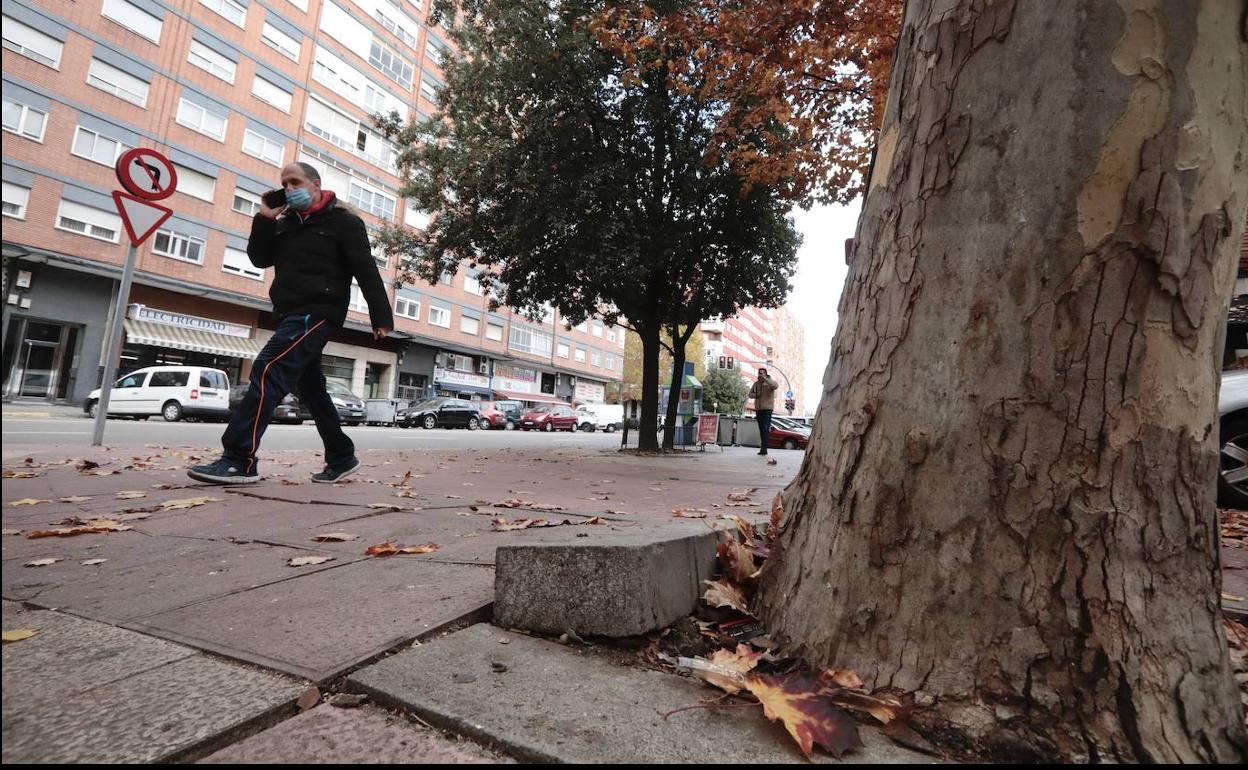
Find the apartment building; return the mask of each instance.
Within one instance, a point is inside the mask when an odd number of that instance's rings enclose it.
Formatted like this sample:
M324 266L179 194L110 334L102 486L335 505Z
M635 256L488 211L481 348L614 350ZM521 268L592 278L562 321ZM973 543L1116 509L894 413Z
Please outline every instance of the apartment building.
M112 164L130 146L157 148L175 163L179 179L176 195L164 201L175 213L140 249L125 319L121 373L158 362L216 365L238 382L248 376L250 360L273 332L267 293L273 271L256 269L246 257L246 238L262 192L277 186L282 165L299 160L318 168L325 187L360 212L370 228L394 222L421 229L431 217L400 197L395 147L371 127L369 114L396 110L406 118L429 115L442 80L441 57L454 54L445 31L428 24L428 0L3 0L3 251L4 257L3 398L78 403L98 384L106 357L105 341L127 243L109 192L118 188ZM568 330L552 308L536 322L504 310L493 312L472 270L444 274L438 283L396 286L397 266L375 255L396 312L396 333L385 341L372 340L366 306L356 288L346 326L325 347L324 372L364 397L455 395L474 399L513 398L532 402L602 401L608 383L622 379L624 330L594 320Z
M753 384L759 367L768 367L781 386L781 390L777 395L777 411L783 413L784 394L790 390L794 393L795 404L794 415L804 415L806 408L804 389L804 356L805 334L804 327L786 306L775 309L749 307L732 317L704 320L700 326L708 370L718 366L720 357L732 358L737 370L745 382Z

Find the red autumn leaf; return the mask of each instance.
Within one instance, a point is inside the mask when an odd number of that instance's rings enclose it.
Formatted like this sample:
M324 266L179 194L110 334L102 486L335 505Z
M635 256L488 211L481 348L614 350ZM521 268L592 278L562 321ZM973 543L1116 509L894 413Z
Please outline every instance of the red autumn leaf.
M879 692L872 694L840 688L831 688L824 692L831 702L841 707L870 715L883 724L887 725L895 720L904 718L909 714L910 707L898 697L892 694Z
M824 686L807 672L798 670L784 675L771 676L754 674L746 678L745 685L763 705L765 715L772 721L780 721L808 758L815 743L839 758L845 751L862 746L856 723L846 712L832 703L824 692Z
M745 675L754 669L765 653L761 651L757 651L744 644L739 644L735 651L721 649L714 652L706 662L701 659L694 659L695 665L691 670L693 674L731 694L739 693L745 686Z
M393 555L399 553L399 549L394 545L388 541L375 545L371 546L366 549L366 555L380 557Z
M400 554L419 554L435 552L439 550L439 546L431 542L415 546L405 546L398 549Z
M819 681L827 686L851 689L861 689L863 686L863 682L854 671L847 669L826 669L818 675Z
M721 570L728 580L736 584L744 584L756 576L757 570L753 554L749 547L735 539L729 539L721 542L717 550Z
M749 614L746 597L740 588L722 579L718 581L705 581L710 587L703 596L703 600L713 607L729 607L745 614Z
M779 528L783 513L782 493L778 492L774 498L772 503L769 523L766 534L766 538L769 543L775 540L779 533Z

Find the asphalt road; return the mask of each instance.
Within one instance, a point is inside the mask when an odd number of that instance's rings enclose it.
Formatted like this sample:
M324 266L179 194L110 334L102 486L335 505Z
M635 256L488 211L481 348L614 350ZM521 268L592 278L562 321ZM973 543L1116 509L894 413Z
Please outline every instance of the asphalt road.
M617 448L620 444L621 433L546 433L496 430L484 431L358 426L344 428L359 449L424 449L582 447L597 450ZM217 446L225 425L220 423L166 422L157 417L144 421L111 419L107 422L104 439L105 445L141 447L154 442L164 445ZM5 446L90 445L94 421L85 417L27 418L12 416L4 418L0 435ZM314 425L309 421L302 425L270 425L264 437L261 449L276 450L316 449L322 446ZM630 433L631 443L636 444L636 433Z

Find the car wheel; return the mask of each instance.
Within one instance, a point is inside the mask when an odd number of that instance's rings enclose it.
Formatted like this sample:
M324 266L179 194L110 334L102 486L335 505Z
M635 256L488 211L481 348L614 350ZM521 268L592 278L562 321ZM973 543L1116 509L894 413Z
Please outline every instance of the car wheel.
M609 424L604 430L604 432L608 433L612 433L616 430L614 424Z
M798 448L798 445L796 441L792 439L786 439L783 444L783 448L787 450L794 450Z
M477 418L474 417L469 419L467 427L471 431L478 430L480 426Z
M99 410L98 405L98 401L91 401L88 409L88 413L91 418L95 418L97 415Z
M548 421L544 428L545 432L554 432L554 426L553 421Z
M508 420L505 425L505 430L511 431L516 429L516 426L514 422L510 420Z
M176 422L181 419L183 412L182 408L178 402L174 401L168 401L162 408L162 416L165 421L170 422Z
M594 432L595 428L590 422L586 422L581 424L580 429L584 432L590 433Z
M423 427L426 429L434 429L436 426L436 418L431 415L427 415L423 420Z
M1218 501L1221 506L1248 510L1248 416L1238 416L1224 420L1220 426L1220 437L1221 447L1218 483Z

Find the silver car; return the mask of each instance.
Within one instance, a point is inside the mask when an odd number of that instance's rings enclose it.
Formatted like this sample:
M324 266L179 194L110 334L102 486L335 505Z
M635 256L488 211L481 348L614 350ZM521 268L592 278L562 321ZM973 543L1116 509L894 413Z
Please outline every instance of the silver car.
M1220 473L1218 481L1218 503L1224 507L1248 509L1248 369L1223 372L1219 396Z

